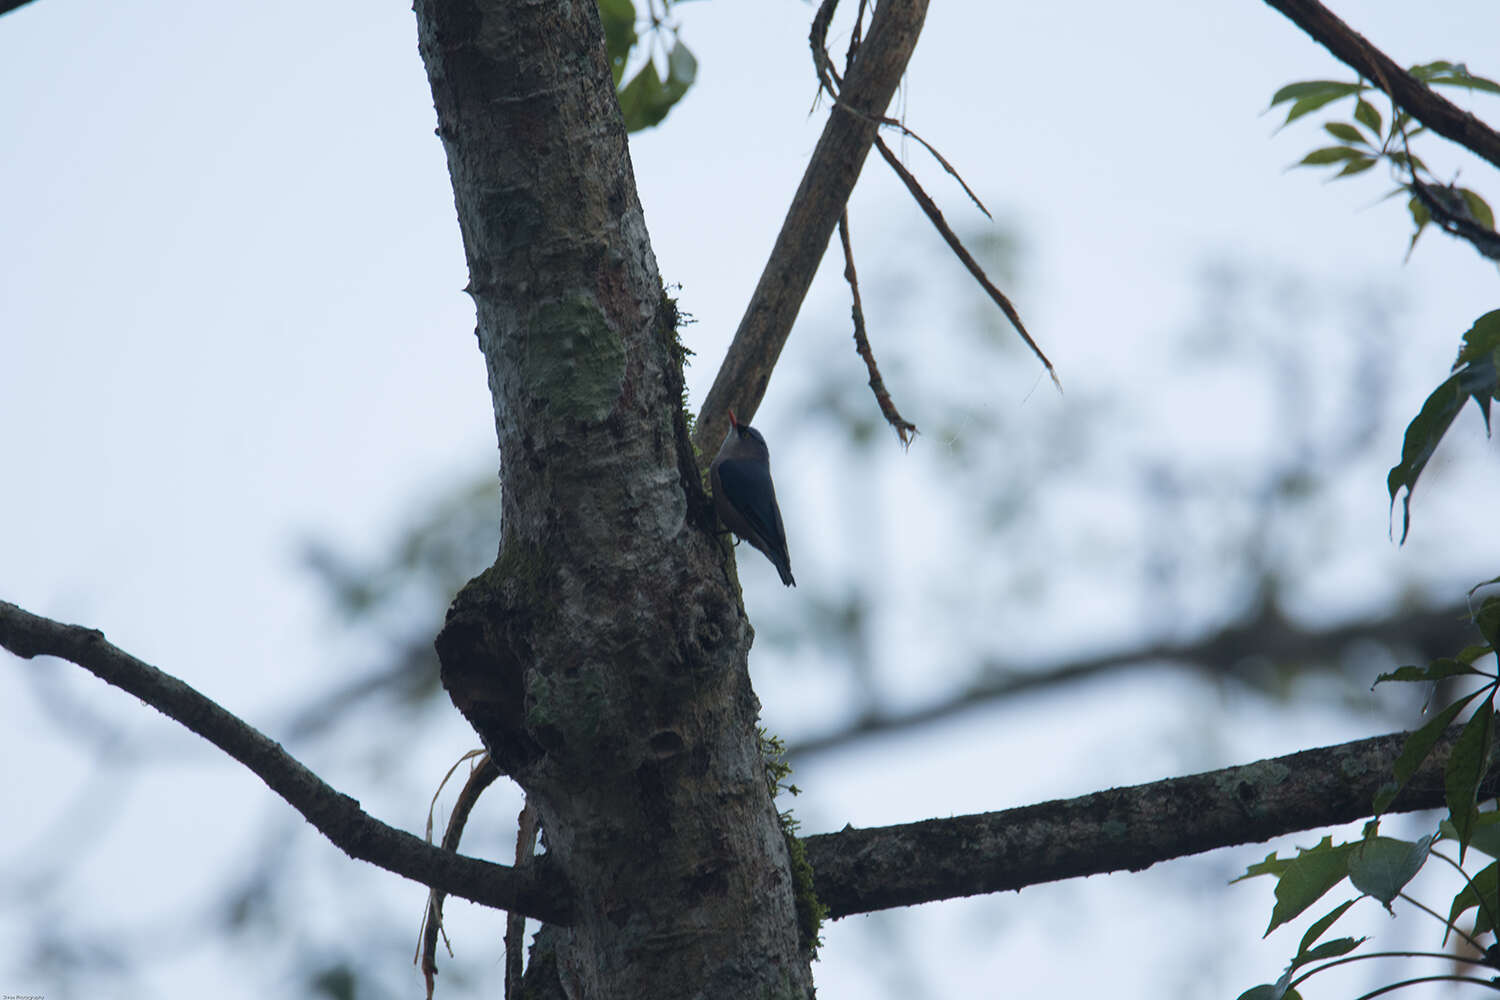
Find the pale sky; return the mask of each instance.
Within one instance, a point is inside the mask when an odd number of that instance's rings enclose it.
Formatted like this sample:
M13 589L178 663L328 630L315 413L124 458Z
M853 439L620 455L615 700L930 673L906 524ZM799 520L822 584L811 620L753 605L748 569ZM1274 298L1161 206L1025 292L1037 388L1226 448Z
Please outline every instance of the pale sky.
M490 410L447 173L408 5L37 0L0 24L0 442L0 596L41 614L102 628L114 642L268 728L372 654L340 634L296 554L308 536L373 559L403 523L495 461ZM1283 83L1350 74L1267 5L1242 3L1070 4L934 3L897 109L1025 240L1018 306L1069 390L1058 398L1019 353L999 381L980 385L960 365L923 367L922 327L872 323L872 339L929 385L984 398L997 416L1047 422L1122 381L1144 394L1187 392L1155 352L1162 333L1188 321L1203 260L1228 257L1330 287L1371 286L1402 300L1407 414L1444 375L1463 329L1495 304L1495 265L1432 232L1405 265L1406 212L1376 175L1328 186L1315 172L1284 170L1320 141L1311 121L1275 135L1279 116L1260 114ZM22 877L56 863L74 866L65 918L169 935L272 820L290 815L256 780L132 699L55 660L28 664L0 654L0 782L12 807L0 838L0 991L61 996L57 987L19 977L13 946L33 920ZM1276 973L1296 941L1256 942L1270 908L1269 885L1222 885L1270 847L1254 846L1175 866L835 924L815 972L822 997L860 997L918 975L933 996L1041 995L1228 996ZM717 0L680 6L681 30L700 61L699 83L662 127L633 137L632 158L658 263L691 314L689 392L701 402L821 127L806 44L811 6L792 0ZM1165 678L1024 701L929 734L836 755L797 775L806 832L1011 806L1175 774L1179 758L1141 736L1193 712ZM831 543L847 517L788 405L817 358L847 358L846 381L864 382L847 343L845 295L836 260L821 273L757 419L771 440L799 578L834 571ZM1369 553L1340 563L1308 609L1334 614L1348 578L1399 567L1404 579L1480 580L1496 573L1497 540L1458 537L1446 526L1476 498L1425 486L1405 549L1385 539L1383 479L1361 482L1354 527ZM55 674L78 701L149 745L159 762L132 784L106 839L77 856L53 823L95 773L95 756L52 722L25 671ZM1339 0L1334 9L1402 64L1448 57L1499 78L1500 3ZM398 780L370 773L323 746L306 762L384 819L419 833L435 778L475 740L455 711L434 718ZM868 164L850 211L866 281L942 249L878 157ZM1204 768L1364 735L1331 710L1246 705ZM152 997L264 996L258 960L208 949L165 961L148 979ZM797 659L779 646L760 669L766 714L788 732L826 729L841 689L791 688L772 666ZM1140 634L1137 611L1110 605L1087 631L1065 615L1017 632L1014 648L1042 657ZM417 920L422 890L368 866L337 862L304 892L313 911L344 889ZM919 700L953 663L915 663L932 644L918 620L886 623L904 655L892 689ZM455 906L455 942L492 993L499 984L496 919ZM774 617L810 592L782 590L768 564L739 550L750 615ZM1495 170L1432 136L1424 154L1436 172L1500 198ZM914 144L903 151L957 224L981 222ZM1214 450L1222 441L1186 393L1180 448ZM1229 953L1203 967L1194 913L1220 915ZM946 528L876 543L897 559L919 560ZM1084 526L1115 515L1082 496L1049 501ZM908 474L938 477L937 439L921 438ZM875 500L890 506L942 483L881 483ZM1500 122L1500 102L1456 94L1459 104ZM322 933L349 932L330 903ZM1016 765L1045 745L1046 767ZM1482 436L1468 413L1457 424L1471 440Z

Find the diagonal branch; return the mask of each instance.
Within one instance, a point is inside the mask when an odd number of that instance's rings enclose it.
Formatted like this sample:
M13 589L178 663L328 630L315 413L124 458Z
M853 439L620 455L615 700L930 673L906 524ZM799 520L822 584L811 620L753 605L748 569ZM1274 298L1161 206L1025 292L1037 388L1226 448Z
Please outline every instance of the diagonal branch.
M1371 81L1424 125L1500 167L1500 134L1472 114L1461 109L1414 77L1316 0L1264 0L1271 6L1282 13L1339 59Z
M698 416L693 442L703 454L712 454L727 428L727 410L732 408L748 422L757 410L773 369L872 144L878 125L871 117L884 112L896 90L915 45L925 17L928 0L886 0L875 7L870 26L844 83L840 100L830 114L742 320Z
M851 828L803 841L814 871L816 893L834 918L892 907L1000 891L1069 878L1124 870L1139 871L1159 862L1227 846L1264 841L1280 835L1347 822L1371 815L1371 798L1389 776L1407 734L1397 733L1209 772L1002 811L863 830ZM1393 804L1394 813L1437 807L1444 804L1443 766L1462 726L1454 726ZM1491 776L1480 797L1494 796L1497 778Z
M567 923L570 905L555 874L534 868L519 870L442 850L409 833L384 824L363 811L358 801L333 789L273 741L190 686L110 644L98 630L55 622L0 600L0 646L25 659L45 654L71 661L152 706L210 742L247 767L345 853L441 891L490 906L521 912L544 921Z
M901 180L953 252L1004 314L1017 332L1046 369L1054 384L1061 388L1059 380L1053 365L1026 329L1017 311L1006 295L994 284L948 225L939 208L916 179L878 135L874 142L878 151Z

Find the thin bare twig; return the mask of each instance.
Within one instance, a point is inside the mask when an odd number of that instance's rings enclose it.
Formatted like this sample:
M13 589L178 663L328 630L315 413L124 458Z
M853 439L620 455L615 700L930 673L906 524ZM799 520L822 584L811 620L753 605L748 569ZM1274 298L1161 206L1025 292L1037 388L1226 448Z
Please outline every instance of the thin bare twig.
M838 228L845 260L844 275L851 291L852 301L853 336L857 351L865 363L869 376L869 384L884 416L896 431L903 446L909 447L913 435L917 434L917 428L899 414L884 384L867 337L864 316L853 257L846 210L840 217Z
M693 442L704 454L711 454L727 429L728 408L749 420L761 401L773 368L869 151L877 126L863 117L835 108L830 114L736 334L700 410ZM896 91L923 24L929 0L887 0L875 5L854 65L844 79L839 93L843 102L868 112L883 112ZM834 0L825 0L818 13L831 17Z
M948 245L981 286L1002 311L1028 346L1045 367L1054 384L1061 391L1061 386L1055 368L1026 329L1017 311L1006 295L998 289L948 225L940 210L918 182L878 135L874 141L876 149L906 185L909 191Z
M442 849L456 853L469 816L482 793L500 776L500 772L487 753L481 752L479 763L473 768L455 803L442 839ZM446 894L435 887L430 892L423 924L420 966L425 979L427 1000L432 1000L437 972L436 951L439 934L443 934L443 905Z
M506 969L504 997L508 1000L514 1000L520 996L524 967L524 936L526 919L525 915L513 912L508 914L504 940ZM518 816L518 826L515 859L517 866L529 862L534 856L540 821L538 810L527 800Z
M836 99L838 90L842 83L827 51L826 42L827 32L839 0L822 0L818 10L812 21L809 40L815 66L815 70L820 82L819 94L825 92ZM861 26L863 19L863 5L861 5L859 22Z
M985 216L993 221L993 216L978 196L946 158L933 146L913 130L900 121L892 118L880 117L878 121L881 125L897 129L904 135L918 142L943 168L960 186L973 203Z
M873 144L899 177L950 247L999 307L1035 355L1044 365L1055 386L1061 391L1061 386L1054 367L1025 328L1014 305L990 280L947 223L935 203L912 174L895 156L877 132ZM826 0L815 18L811 39L820 86L827 91L839 107L876 125L896 128L922 145L960 185L973 202L987 217L992 218L988 210L951 164L932 146L899 120L847 105L835 89L841 82L826 51L826 33L836 0ZM857 23L848 52L848 65L853 63L859 44Z
M214 744L258 776L346 854L428 886L493 907L519 911L548 922L568 923L570 909L565 887L553 872L523 871L442 850L405 831L388 826L366 813L355 799L332 788L273 741L190 686L110 644L98 630L56 622L0 600L0 646L25 659L45 655L66 659L138 698Z
M954 166L930 143L900 120L855 107L840 99L838 88L842 86L842 81L826 50L826 35L833 8L837 6L837 0L826 0L815 17L810 38L821 94L826 93L836 105L849 113L878 125L896 129L922 146L960 186L977 208L988 218L993 219L992 214ZM851 35L846 61L846 67L852 64L861 39L861 30L865 9L865 0L861 0L856 23Z

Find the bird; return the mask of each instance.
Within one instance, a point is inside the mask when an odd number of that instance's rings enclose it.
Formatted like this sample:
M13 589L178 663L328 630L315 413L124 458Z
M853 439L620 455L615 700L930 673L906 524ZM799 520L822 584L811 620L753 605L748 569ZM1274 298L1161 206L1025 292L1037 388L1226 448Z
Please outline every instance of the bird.
M784 586L796 586L791 570L785 531L770 472L768 447L762 434L750 425L739 422L731 409L729 416L731 426L719 451L710 466L710 476L715 508L720 519L728 529L765 554L777 570Z

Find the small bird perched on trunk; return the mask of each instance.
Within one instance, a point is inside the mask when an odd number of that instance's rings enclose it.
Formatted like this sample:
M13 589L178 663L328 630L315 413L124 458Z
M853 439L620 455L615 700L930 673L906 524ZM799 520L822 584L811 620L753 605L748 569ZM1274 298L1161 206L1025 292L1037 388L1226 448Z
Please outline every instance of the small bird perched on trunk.
M748 424L740 423L730 410L731 428L710 467L710 476L716 511L726 527L764 553L776 568L784 585L796 586L791 572L786 537L769 468L769 452L763 436Z

